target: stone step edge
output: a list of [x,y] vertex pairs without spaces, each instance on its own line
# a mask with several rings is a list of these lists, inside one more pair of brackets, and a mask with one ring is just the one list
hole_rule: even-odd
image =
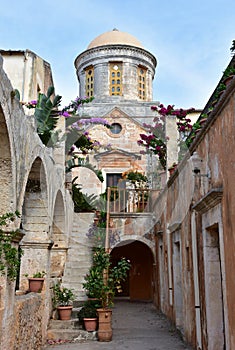
[[73,342],[77,342],[87,340],[97,340],[97,333],[96,331],[92,332],[88,332],[84,330],[74,330],[64,329],[66,330],[60,329],[51,329],[47,331],[47,341],[66,340]]

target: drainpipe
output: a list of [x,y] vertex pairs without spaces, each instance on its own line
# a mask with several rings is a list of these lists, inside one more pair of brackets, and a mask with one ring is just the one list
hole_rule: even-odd
[[196,336],[197,350],[201,350],[202,349],[201,328],[201,320],[200,309],[199,288],[198,267],[197,247],[196,234],[195,212],[195,211],[192,212],[191,220],[192,240],[192,247],[193,265],[194,285],[195,305],[196,325]]

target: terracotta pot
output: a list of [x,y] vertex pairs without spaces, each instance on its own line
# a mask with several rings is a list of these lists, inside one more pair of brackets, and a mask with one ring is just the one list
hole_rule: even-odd
[[174,173],[177,167],[177,165],[173,165],[175,166],[168,169],[170,176]]
[[96,331],[97,325],[97,318],[84,318],[83,320],[85,329],[89,332],[90,331]]
[[72,310],[73,306],[71,305],[67,305],[69,306],[59,306],[57,307],[58,315],[60,320],[70,320],[71,318]]
[[32,292],[41,292],[42,288],[43,288],[44,278],[28,278],[29,286],[29,291]]
[[224,83],[227,87],[229,85],[234,76],[235,75],[231,75],[227,77],[226,77],[224,81]]
[[175,169],[176,168],[172,168],[168,169],[170,176],[174,173]]
[[110,309],[97,309],[99,321],[98,322],[98,340],[102,342],[107,342],[112,340],[112,310]]
[[200,124],[204,124],[208,119],[209,118],[203,118],[200,120]]

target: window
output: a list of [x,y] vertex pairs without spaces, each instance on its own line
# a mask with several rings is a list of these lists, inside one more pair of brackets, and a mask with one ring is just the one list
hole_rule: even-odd
[[111,126],[111,130],[110,128],[111,133],[115,134],[119,134],[122,130],[122,126],[118,123],[112,123]]
[[120,62],[110,62],[109,66],[110,76],[110,95],[122,95],[122,63]]
[[94,93],[93,84],[90,83],[93,81],[94,74],[94,70],[93,66],[91,66],[85,69],[85,88],[86,96],[91,97],[95,94]]
[[108,173],[110,174],[106,174],[106,179],[107,187],[117,187],[118,183],[119,180],[122,179],[122,174],[120,173]]
[[146,81],[146,77],[147,69],[144,67],[139,66],[138,69],[138,74],[139,88],[138,97],[143,100],[145,100],[146,92],[146,85],[143,83]]

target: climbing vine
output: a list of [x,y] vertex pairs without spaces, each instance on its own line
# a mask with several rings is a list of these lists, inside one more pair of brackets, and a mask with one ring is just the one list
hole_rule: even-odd
[[6,213],[0,216],[0,275],[6,275],[12,281],[16,279],[20,266],[20,259],[23,253],[21,249],[19,250],[13,246],[12,241],[16,236],[18,232],[14,231],[8,232],[4,231],[4,227],[6,227],[18,217],[20,217],[18,210],[14,213]]

